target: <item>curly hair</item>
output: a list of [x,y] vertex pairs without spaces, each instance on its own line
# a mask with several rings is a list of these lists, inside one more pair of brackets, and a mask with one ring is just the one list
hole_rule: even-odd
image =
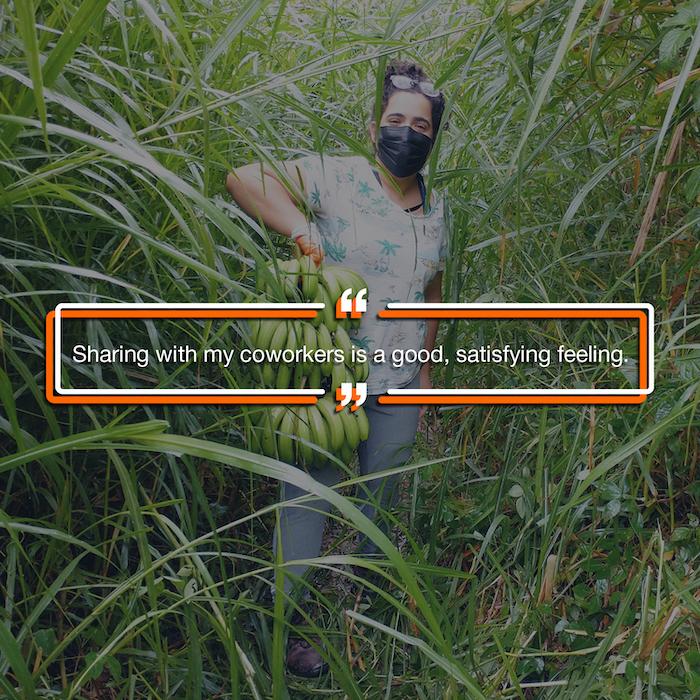
[[[391,76],[396,75],[401,75],[406,76],[415,81],[425,81],[429,79],[422,67],[416,63],[402,60],[394,60],[387,65],[384,78],[382,99],[381,106],[381,113],[383,114],[386,108],[391,95],[400,89],[395,87],[391,81]],[[424,95],[431,103],[431,112],[434,138],[440,127],[445,106],[445,100],[441,91],[439,95],[432,97]],[[409,89],[409,91],[423,94],[418,87]],[[376,105],[371,115],[375,114]]]

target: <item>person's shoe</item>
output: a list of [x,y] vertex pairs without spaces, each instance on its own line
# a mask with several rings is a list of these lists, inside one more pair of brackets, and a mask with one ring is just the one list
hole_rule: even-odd
[[288,671],[295,675],[307,678],[317,678],[327,673],[329,669],[327,664],[317,649],[312,646],[307,640],[299,637],[290,637],[287,646],[286,667]]
[[[306,678],[317,678],[327,673],[329,668],[319,651],[308,641],[302,637],[297,636],[292,629],[289,636],[287,646],[286,667],[289,672],[295,675]],[[302,626],[306,624],[305,616],[298,610],[293,612],[290,622],[296,626]],[[310,604],[307,600],[302,605],[305,611],[314,619],[314,615]],[[321,647],[321,640],[315,635],[312,639],[317,647]]]

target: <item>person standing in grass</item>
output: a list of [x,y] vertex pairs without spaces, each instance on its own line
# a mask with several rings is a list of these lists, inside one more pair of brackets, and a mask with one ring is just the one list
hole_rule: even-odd
[[[379,125],[371,118],[368,131],[375,151],[374,163],[361,156],[307,156],[274,164],[253,163],[235,169],[227,175],[226,188],[244,210],[278,232],[292,238],[303,254],[311,256],[316,263],[339,264],[355,269],[368,284],[368,309],[351,338],[371,354],[382,348],[389,358],[393,348],[434,348],[438,321],[379,319],[376,314],[390,302],[439,302],[448,241],[444,199],[433,192],[429,202],[421,173],[440,129],[445,103],[443,94],[428,79],[423,69],[414,63],[395,61],[385,71]],[[410,457],[423,407],[379,405],[376,397],[390,388],[431,388],[430,364],[395,367],[390,362],[371,364],[365,410],[369,421],[369,438],[358,447],[360,471],[363,476],[404,464]],[[275,535],[273,546],[284,562],[318,557],[329,503],[318,499],[281,510],[279,542]],[[295,636],[289,640],[286,663],[289,671],[308,678],[320,675],[328,669],[319,648]],[[363,489],[368,496],[361,510],[387,533],[388,522],[377,515],[393,506],[398,476],[368,480]],[[312,471],[314,479],[330,486],[342,480],[342,472],[333,465]],[[301,565],[286,566],[285,592],[289,592],[308,567]],[[304,490],[282,483],[282,501],[307,494]],[[358,555],[373,555],[377,550],[375,543],[365,540],[358,544]]]

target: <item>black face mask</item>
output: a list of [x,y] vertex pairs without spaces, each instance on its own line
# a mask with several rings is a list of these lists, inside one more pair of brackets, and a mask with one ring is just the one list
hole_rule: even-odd
[[405,177],[415,174],[422,168],[426,161],[433,144],[432,139],[427,136],[416,131],[407,126],[380,126],[377,149],[378,154],[382,162],[395,177]]

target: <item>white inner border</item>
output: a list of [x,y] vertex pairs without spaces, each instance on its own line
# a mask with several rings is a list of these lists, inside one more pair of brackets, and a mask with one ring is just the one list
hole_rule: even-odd
[[206,303],[187,304],[167,303],[91,303],[87,304],[77,303],[63,303],[56,306],[54,322],[54,391],[57,395],[68,396],[127,396],[134,395],[173,396],[198,396],[202,394],[214,396],[276,396],[280,395],[309,396],[321,396],[325,394],[324,389],[104,389],[69,389],[61,387],[61,335],[62,327],[61,312],[65,309],[124,309],[161,309],[200,310],[204,309],[225,310],[256,309],[260,310],[281,309],[303,310],[314,309],[323,309],[325,305],[321,303]]
[[[388,303],[386,309],[421,310],[541,310],[571,308],[582,310],[642,310],[648,313],[647,389],[430,389],[387,389],[386,395],[462,396],[485,395],[502,396],[555,396],[598,395],[603,396],[650,395],[654,389],[654,307],[649,303],[599,303],[585,304],[575,303],[529,304],[509,303],[477,304],[468,303]],[[249,309],[269,310],[274,309],[324,309],[324,303],[208,303],[188,304],[166,303],[63,303],[56,306],[54,324],[54,391],[57,395],[112,396],[144,395],[163,396],[197,396],[201,394],[216,396],[274,396],[278,395],[321,396],[326,392],[322,389],[77,389],[67,389],[61,387],[61,355],[62,325],[61,312],[65,309],[194,309],[232,310]],[[580,319],[585,320],[607,320],[603,319]]]
[[[648,315],[647,362],[647,389],[469,389],[387,389],[386,394],[397,396],[408,395],[431,396],[472,396],[476,395],[507,396],[561,396],[592,395],[607,396],[648,395],[654,391],[654,307],[649,303],[592,303],[588,304],[576,303],[499,303],[487,304],[465,303],[388,303],[386,309],[393,310],[490,310],[496,309],[507,310],[537,310],[560,309],[593,310],[639,310],[646,311]],[[605,321],[609,319],[584,318],[579,320]],[[478,319],[482,320],[501,320],[499,319]]]

